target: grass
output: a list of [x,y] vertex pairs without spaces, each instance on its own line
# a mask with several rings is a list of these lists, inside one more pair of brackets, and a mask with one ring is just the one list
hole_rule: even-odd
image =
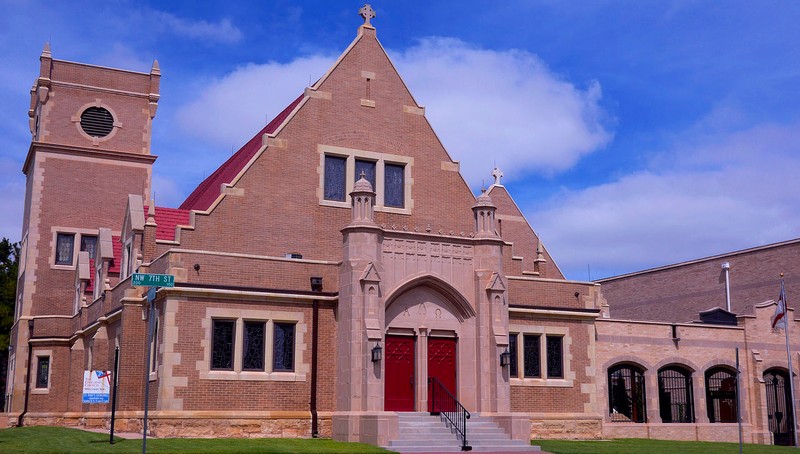
[[[673,441],[641,439],[614,439],[612,440],[586,441],[545,440],[534,440],[532,444],[540,446],[542,450],[555,454],[639,454],[643,453],[652,454],[739,454],[739,443],[724,443]],[[743,454],[777,454],[793,452],[798,452],[792,447],[746,444],[743,448]]]
[[[154,453],[324,453],[385,453],[388,451],[367,444],[339,442],[327,439],[159,439],[147,438],[147,451]],[[31,427],[0,429],[0,453],[141,453],[142,445],[141,439],[135,440],[115,438],[115,444],[109,444],[109,435],[68,428],[39,426]]]

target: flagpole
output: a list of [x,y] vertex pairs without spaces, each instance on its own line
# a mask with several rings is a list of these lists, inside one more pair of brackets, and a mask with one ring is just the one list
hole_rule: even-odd
[[798,443],[796,417],[796,405],[794,387],[794,376],[791,356],[789,342],[789,330],[788,307],[784,284],[783,273],[781,273],[781,295],[783,298],[785,317],[784,315],[785,328],[786,348],[789,372],[789,384],[791,397],[792,411],[792,428],[794,447],[798,449]]

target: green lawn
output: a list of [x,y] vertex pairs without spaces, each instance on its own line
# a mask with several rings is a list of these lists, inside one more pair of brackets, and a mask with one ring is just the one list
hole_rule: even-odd
[[[386,453],[387,451],[370,445],[355,443],[344,443],[325,439],[157,439],[148,438],[146,451],[156,453],[257,453]],[[116,438],[114,445],[109,445],[109,435],[61,427],[23,427],[23,428],[0,429],[0,453],[141,453],[142,447],[141,440],[128,440]]]
[[[725,443],[691,442],[636,439],[615,439],[613,440],[587,441],[535,440],[531,443],[540,446],[542,450],[556,454],[678,454],[739,454],[739,443]],[[744,444],[743,454],[773,454],[799,452],[791,447],[762,445]]]

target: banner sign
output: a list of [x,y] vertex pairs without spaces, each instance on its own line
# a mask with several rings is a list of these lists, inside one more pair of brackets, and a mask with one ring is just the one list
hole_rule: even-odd
[[84,371],[83,394],[82,403],[95,404],[104,404],[109,403],[109,398],[112,378],[111,371]]

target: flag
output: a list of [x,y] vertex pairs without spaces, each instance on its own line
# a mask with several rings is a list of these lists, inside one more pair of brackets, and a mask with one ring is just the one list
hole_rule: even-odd
[[786,329],[786,320],[787,316],[786,305],[785,290],[783,281],[781,281],[781,289],[776,309],[771,319],[772,323],[772,327],[773,331],[777,331],[781,329]]

